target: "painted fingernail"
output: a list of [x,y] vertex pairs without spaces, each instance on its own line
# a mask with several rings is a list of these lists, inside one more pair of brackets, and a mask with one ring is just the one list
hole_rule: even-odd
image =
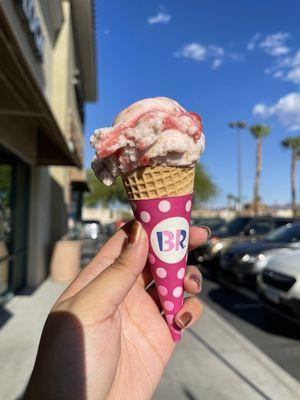
[[178,318],[176,322],[178,326],[182,329],[186,328],[190,322],[191,322],[193,317],[191,313],[189,312],[185,312]]
[[189,279],[193,281],[197,284],[199,292],[201,289],[202,284],[201,280],[201,277],[199,275],[195,274],[191,274],[189,278]]
[[138,221],[134,220],[133,220],[124,226],[125,233],[126,231],[128,238],[128,243],[132,244],[136,244],[139,239],[141,232],[142,227],[140,223]]
[[206,230],[207,232],[207,238],[210,238],[212,233],[211,232],[210,228],[206,226],[201,226],[201,228]]

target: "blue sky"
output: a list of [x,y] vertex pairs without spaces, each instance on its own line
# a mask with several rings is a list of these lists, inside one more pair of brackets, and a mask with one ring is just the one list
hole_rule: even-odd
[[[288,135],[300,135],[300,4],[298,0],[225,0],[167,0],[162,3],[154,0],[96,0],[96,34],[97,42],[99,99],[97,103],[87,105],[85,133],[85,166],[89,166],[93,152],[89,145],[88,138],[95,128],[110,126],[114,117],[119,111],[133,102],[145,97],[164,96],[174,98],[188,110],[197,112],[202,117],[207,143],[202,162],[220,189],[220,195],[210,204],[218,206],[226,204],[226,194],[236,192],[236,160],[235,133],[228,128],[228,122],[234,120],[245,120],[249,125],[262,122],[271,125],[271,135],[263,143],[263,172],[261,186],[261,196],[266,203],[290,201],[290,185],[289,181],[290,153],[280,148],[280,140]],[[243,173],[243,189],[244,201],[251,201],[254,175],[255,141],[247,130],[242,135]]]

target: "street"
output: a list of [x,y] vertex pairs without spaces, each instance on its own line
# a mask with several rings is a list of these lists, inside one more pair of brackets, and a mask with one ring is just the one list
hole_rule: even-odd
[[202,291],[200,297],[208,304],[229,323],[239,331],[279,365],[300,381],[300,370],[299,366],[300,354],[300,325],[284,317],[279,313],[271,308],[263,304],[254,290],[225,283],[219,283],[202,267],[203,279]]

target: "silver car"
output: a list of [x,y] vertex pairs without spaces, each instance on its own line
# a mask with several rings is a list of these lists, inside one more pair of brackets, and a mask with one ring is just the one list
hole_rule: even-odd
[[294,315],[300,317],[300,250],[290,250],[286,249],[286,251],[270,258],[270,259],[267,263],[266,267],[257,277],[257,290],[263,297],[275,305],[285,307]]

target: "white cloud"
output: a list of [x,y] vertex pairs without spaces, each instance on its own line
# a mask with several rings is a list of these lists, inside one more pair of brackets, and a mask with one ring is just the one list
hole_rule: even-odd
[[261,33],[256,33],[256,34],[252,36],[252,37],[249,41],[247,47],[248,50],[251,51],[256,47],[258,40],[261,36]]
[[268,68],[264,71],[269,74],[275,78],[291,82],[297,85],[300,85],[300,49],[293,55],[287,56],[279,58],[275,64],[270,68]]
[[211,69],[215,70],[221,67],[226,59],[230,60],[234,62],[240,62],[244,60],[244,56],[234,53],[227,53],[223,47],[217,45],[211,44],[206,46],[200,43],[196,42],[191,43],[187,44],[180,49],[175,52],[174,56],[178,58],[186,58],[191,59],[198,62],[203,62],[210,59],[212,62]]
[[282,124],[286,127],[288,131],[296,131],[300,130],[300,92],[292,92],[282,97],[274,104],[269,106],[263,103],[256,104],[253,110],[253,114],[260,117],[264,118],[268,118],[273,116],[277,117]]
[[214,70],[218,69],[223,64],[223,60],[219,58],[216,58],[213,62],[211,68]]
[[189,44],[188,44],[183,47],[178,51],[177,51],[173,54],[177,57],[180,57],[189,58],[196,61],[204,61],[207,57],[207,50],[202,44],[194,42]]
[[[296,84],[300,84],[300,67],[296,68],[295,68],[289,71],[286,76],[286,80],[290,81]],[[276,72],[274,76],[276,77]],[[282,71],[278,71],[278,73],[280,72]]]
[[168,14],[162,10],[158,12],[159,13],[153,16],[148,18],[147,20],[148,24],[152,25],[153,24],[165,24],[169,23],[171,19],[171,15],[169,14]]
[[247,48],[250,52],[256,48],[260,48],[267,54],[274,57],[278,57],[286,55],[292,50],[286,45],[286,41],[292,36],[286,32],[277,32],[275,33],[264,36],[263,38],[261,33],[257,33],[252,36],[248,43]]
[[280,56],[285,55],[290,52],[290,48],[286,46],[286,41],[290,38],[290,34],[286,32],[276,32],[278,33],[271,34],[266,36],[264,40],[263,40],[259,43],[259,47],[264,50],[266,54],[277,57]]

